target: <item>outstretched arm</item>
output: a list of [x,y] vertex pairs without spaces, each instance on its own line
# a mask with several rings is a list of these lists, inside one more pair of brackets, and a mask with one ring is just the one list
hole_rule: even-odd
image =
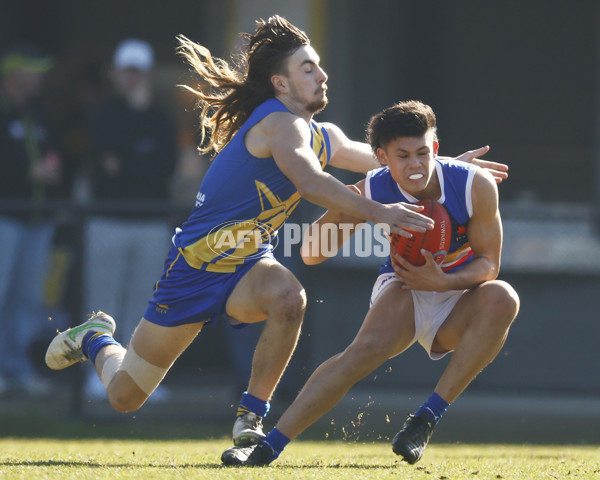
[[384,205],[353,193],[341,182],[331,175],[321,170],[319,162],[310,145],[311,136],[309,126],[303,119],[284,112],[274,112],[261,121],[262,135],[261,143],[269,148],[262,151],[268,156],[272,156],[280,169],[295,186],[302,197],[320,206],[356,217],[366,219],[378,224],[386,225],[390,231],[405,236],[410,236],[409,231],[421,232],[433,228],[433,220],[418,213],[422,208],[410,208],[402,204]]
[[366,174],[369,171],[381,167],[371,148],[367,143],[354,141],[349,139],[338,126],[330,123],[322,123],[329,135],[331,145],[332,155],[330,165],[342,169]]
[[[308,230],[304,233],[300,253],[305,264],[310,265],[318,264],[335,255],[352,235],[355,231],[357,226],[364,222],[364,219],[360,219],[334,210],[327,210],[321,217],[310,225]],[[362,180],[355,185],[348,185],[349,189],[359,195],[364,195],[364,180]]]

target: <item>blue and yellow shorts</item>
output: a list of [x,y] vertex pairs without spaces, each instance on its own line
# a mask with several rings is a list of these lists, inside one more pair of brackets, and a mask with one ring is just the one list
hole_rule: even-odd
[[242,265],[233,273],[219,273],[203,271],[190,267],[178,249],[173,245],[170,249],[160,281],[157,283],[153,296],[149,301],[149,305],[143,317],[153,323],[168,327],[205,321],[209,324],[217,320],[225,311],[227,299],[241,278],[262,258],[272,258],[271,254],[256,258]]

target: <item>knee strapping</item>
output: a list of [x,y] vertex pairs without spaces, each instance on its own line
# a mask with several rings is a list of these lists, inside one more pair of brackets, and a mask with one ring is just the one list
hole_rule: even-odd
[[130,344],[124,358],[119,370],[124,371],[129,375],[140,389],[149,396],[157,387],[161,382],[168,371],[168,368],[163,368],[153,365],[138,355]]

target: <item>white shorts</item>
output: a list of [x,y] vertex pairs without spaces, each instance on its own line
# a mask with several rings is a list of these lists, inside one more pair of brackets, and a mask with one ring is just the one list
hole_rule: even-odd
[[[431,347],[437,332],[466,290],[456,290],[444,292],[438,292],[411,290],[414,308],[415,335],[410,345],[416,342],[420,343],[427,352],[430,358],[437,361],[450,352],[440,353],[431,353]],[[385,288],[395,282],[401,282],[393,273],[384,273],[377,278],[373,288],[370,304],[372,305]]]

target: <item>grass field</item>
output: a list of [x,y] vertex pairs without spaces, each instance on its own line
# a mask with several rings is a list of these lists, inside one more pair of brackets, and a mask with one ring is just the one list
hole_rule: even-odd
[[598,446],[550,446],[466,445],[430,444],[423,460],[414,467],[401,462],[394,456],[388,443],[372,443],[366,444],[335,441],[314,442],[300,441],[291,444],[281,457],[269,467],[245,469],[222,467],[219,460],[221,452],[230,445],[227,440],[147,440],[86,439],[82,440],[12,438],[0,439],[0,479],[61,479],[95,480],[106,479],[241,479],[247,480],[284,479],[411,479],[600,479],[600,454]]
[[[157,479],[241,479],[245,480],[296,479],[351,480],[410,479],[469,479],[473,480],[494,479],[600,479],[600,444],[592,436],[580,435],[581,441],[566,442],[562,445],[543,445],[557,436],[540,435],[537,440],[522,444],[519,437],[501,444],[479,443],[464,436],[461,443],[444,439],[442,430],[434,437],[421,462],[413,466],[400,461],[391,451],[390,440],[378,441],[373,434],[370,438],[331,430],[331,425],[315,426],[288,447],[281,457],[268,467],[246,469],[223,467],[220,462],[220,453],[231,445],[228,438],[229,418],[224,423],[215,417],[213,423],[193,421],[184,422],[162,421],[141,412],[116,418],[84,417],[44,414],[38,406],[25,413],[6,401],[0,413],[0,479],[48,480]],[[486,428],[485,424],[479,424],[478,429]]]

